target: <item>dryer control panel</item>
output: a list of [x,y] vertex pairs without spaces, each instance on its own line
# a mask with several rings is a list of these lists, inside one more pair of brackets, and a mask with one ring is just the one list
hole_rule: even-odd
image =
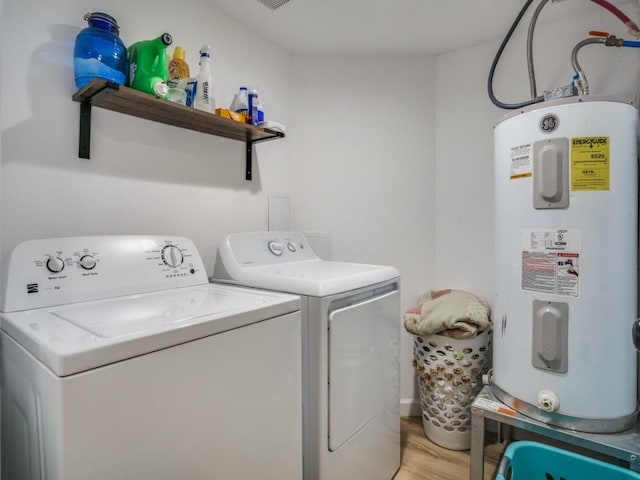
[[318,258],[303,233],[297,232],[288,232],[267,231],[263,232],[240,233],[228,235],[220,246],[219,253],[233,257],[233,262],[239,266],[253,266],[270,265],[288,262],[309,260]]
[[9,312],[148,292],[173,288],[208,284],[207,276],[200,256],[194,244],[184,237],[144,236],[96,236],[33,240],[19,244],[11,254],[6,272],[2,311]]

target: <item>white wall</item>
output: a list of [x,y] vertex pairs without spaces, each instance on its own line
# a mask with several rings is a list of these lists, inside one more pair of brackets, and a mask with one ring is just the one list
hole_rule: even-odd
[[[456,284],[491,301],[493,297],[493,126],[507,111],[494,107],[487,94],[487,76],[500,41],[496,40],[470,48],[437,56],[437,146],[436,153],[437,164],[436,275],[439,289]],[[589,30],[605,30],[626,38],[625,28],[617,19],[603,9],[589,2],[568,0],[575,7],[576,17],[562,22],[542,22],[535,28],[534,55],[538,92],[570,83],[573,75],[570,58],[574,45],[584,38]],[[631,48],[606,48],[598,44],[581,48],[578,58],[588,78],[592,95],[603,94],[621,96],[628,100],[634,100],[640,50]],[[516,103],[530,98],[526,64],[525,34],[528,25],[526,16],[506,50],[496,70],[494,91],[498,99],[506,103]],[[549,2],[540,17],[541,21],[552,17],[555,5]],[[632,18],[637,18],[637,7],[623,9]]]
[[[494,296],[494,262],[497,254],[493,249],[493,125],[507,112],[493,106],[486,92],[486,82],[490,66],[501,38],[477,46],[437,56],[436,66],[437,128],[436,155],[437,201],[435,234],[436,238],[436,289],[456,285],[475,293],[491,302]],[[629,38],[622,24],[611,15],[590,2],[569,0],[578,16],[568,21],[542,23],[536,29],[534,52],[538,91],[570,83],[573,73],[570,63],[571,49],[592,29],[608,31],[620,37]],[[603,94],[617,96],[628,101],[637,98],[638,71],[640,50],[632,48],[606,48],[597,44],[581,48],[578,58],[588,78],[593,95]],[[498,67],[495,78],[495,94],[503,102],[516,103],[530,98],[527,74],[524,32],[527,28],[526,17],[524,25],[513,38]],[[638,19],[638,3],[624,6],[625,13],[633,19]],[[549,2],[540,18],[553,18],[554,4]]]
[[[491,303],[493,299],[493,124],[506,112],[492,105],[485,90],[491,62],[505,31],[493,38],[476,46],[432,57],[372,56],[294,56],[293,67],[295,100],[292,112],[295,122],[291,129],[292,168],[292,228],[329,231],[334,235],[334,259],[395,265],[402,273],[402,310],[412,307],[420,294],[430,289],[461,288],[474,293]],[[621,23],[606,11],[585,0],[567,0],[559,7],[577,15],[569,20],[554,20],[554,4],[550,2],[541,14],[535,37],[534,54],[539,91],[570,83],[573,74],[570,63],[570,51],[592,28],[627,36]],[[634,97],[639,50],[635,49],[608,49],[591,45],[580,51],[579,59],[588,76],[593,92]],[[496,72],[494,87],[497,97],[508,103],[529,99],[524,38],[530,11],[506,50]],[[401,393],[404,414],[417,412],[417,394],[411,362],[413,337],[403,331]],[[637,18],[637,5],[623,8],[633,18]],[[521,6],[514,6],[514,17]]]
[[[296,120],[291,130],[292,168],[292,224],[294,229],[330,231],[333,235],[334,260],[394,265],[402,276],[402,309],[413,307],[418,296],[434,285],[435,135],[435,58],[430,56],[295,56],[293,66],[295,99],[292,114]],[[411,363],[413,338],[402,329],[401,397],[405,403],[403,414],[414,399],[414,371]]]
[[[487,79],[491,63],[501,38],[480,45],[438,56],[436,67],[437,128],[436,153],[437,202],[435,234],[436,238],[436,288],[447,288],[457,284],[491,302],[494,296],[493,207],[493,125],[507,112],[494,106],[487,95]],[[550,2],[543,10],[534,36],[534,57],[538,92],[570,83],[573,75],[570,59],[573,46],[587,36],[589,30],[603,30],[628,38],[624,26],[608,12],[592,3],[579,0],[567,0],[564,4],[572,4],[576,15],[572,20],[552,21],[555,5]],[[589,80],[592,95],[605,94],[633,100],[636,93],[640,48],[606,48],[597,44],[581,48],[578,58]],[[530,98],[526,61],[525,36],[528,26],[528,15],[512,39],[496,70],[494,88],[497,98],[506,103],[516,103]],[[632,18],[638,18],[638,7],[627,5],[623,10]]]
[[[291,193],[292,229],[332,232],[334,259],[394,265],[402,275],[402,309],[412,307],[420,294],[429,289],[464,288],[490,301],[493,297],[493,206],[492,125],[504,112],[493,106],[486,95],[486,77],[501,36],[470,48],[437,56],[292,56],[260,39],[198,0],[162,4],[162,15],[150,15],[158,2],[113,0],[104,8],[118,20],[125,43],[151,38],[167,30],[174,36],[174,44],[186,47],[191,68],[197,69],[197,51],[204,42],[212,44],[218,102],[226,106],[239,84],[253,83],[259,88],[268,116],[288,126],[287,140],[258,144],[254,182],[244,181],[244,144],[94,109],[91,160],[77,158],[79,105],[70,99],[75,90],[71,62],[74,37],[86,25],[81,16],[92,8],[81,0],[62,0],[51,4],[35,0],[5,0],[2,23],[1,122],[0,247],[4,257],[17,243],[28,238],[119,233],[184,234],[195,241],[211,274],[217,242],[227,232],[267,229],[267,196],[269,192]],[[585,0],[567,0],[561,4],[585,14],[571,20],[553,21],[553,3],[546,6],[536,31],[535,54],[539,90],[570,82],[571,74],[569,51],[591,29],[609,30],[623,37],[626,33],[614,17]],[[634,96],[639,50],[588,46],[579,55],[594,92]],[[496,72],[495,93],[506,102],[529,98],[523,40],[526,22],[512,41]],[[412,337],[403,332],[401,393],[407,414],[416,397],[411,359]],[[638,18],[637,4],[623,6],[629,17]]]
[[[49,3],[36,0],[8,0],[4,2],[2,26],[2,54],[5,66],[2,72],[2,158],[1,237],[3,257],[21,240],[43,237],[134,233],[184,235],[194,240],[204,258],[208,273],[212,273],[217,242],[225,234],[233,231],[262,230],[267,228],[267,194],[271,191],[286,191],[289,183],[289,146],[286,140],[258,144],[252,183],[244,180],[245,150],[244,143],[184,130],[94,108],[90,160],[77,158],[79,104],[70,100],[75,88],[72,69],[73,45],[77,33],[87,25],[82,16],[93,7],[83,0],[66,0]],[[117,19],[124,44],[156,37],[166,31],[173,35],[174,44],[185,47],[192,74],[197,73],[198,50],[204,42],[213,47],[213,67],[218,105],[228,107],[235,91],[242,83],[258,86],[268,116],[289,125],[290,55],[251,34],[199,0],[163,3],[160,15],[157,2],[115,0],[102,7]]]
[[[0,49],[0,93],[3,89],[3,80],[2,82],[3,77],[2,73],[4,69],[2,61],[3,55],[2,49]],[[2,99],[0,95],[0,122],[3,117]],[[0,135],[0,164],[2,159],[2,135]],[[0,0],[0,12],[3,12],[3,6],[4,0]],[[1,169],[0,167],[0,181],[1,179]],[[1,219],[1,208],[0,210],[0,221]],[[0,466],[1,464],[1,454],[0,456]],[[0,398],[1,396],[1,387],[0,389]],[[0,182],[0,189],[1,187],[1,180]],[[0,248],[1,246],[1,239],[0,241]],[[0,260],[0,267],[2,265]]]

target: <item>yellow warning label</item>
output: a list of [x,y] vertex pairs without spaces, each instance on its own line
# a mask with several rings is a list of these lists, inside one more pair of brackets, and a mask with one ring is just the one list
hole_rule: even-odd
[[578,191],[609,191],[610,168],[609,147],[609,137],[579,137],[571,139],[571,190]]

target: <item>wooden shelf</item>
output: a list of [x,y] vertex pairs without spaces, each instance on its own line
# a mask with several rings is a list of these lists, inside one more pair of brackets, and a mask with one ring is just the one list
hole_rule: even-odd
[[245,142],[247,147],[247,158],[246,179],[251,181],[251,169],[252,145],[258,142],[276,139],[285,137],[280,132],[238,122],[178,104],[123,86],[101,79],[95,79],[73,95],[73,100],[81,104],[79,154],[81,158],[90,158],[91,107],[93,106],[145,119],[165,124],[222,137]]

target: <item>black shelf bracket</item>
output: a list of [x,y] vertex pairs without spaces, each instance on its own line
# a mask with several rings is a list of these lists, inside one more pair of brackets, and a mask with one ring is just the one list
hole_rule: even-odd
[[245,176],[245,180],[250,181],[252,180],[252,162],[253,142],[251,141],[246,141],[246,159]]
[[90,147],[91,125],[91,117],[92,105],[88,102],[84,102],[80,104],[80,114],[79,137],[79,157],[85,159],[90,159]]
[[253,148],[253,144],[267,141],[279,138],[283,138],[285,135],[280,132],[274,132],[274,135],[269,137],[259,139],[246,142],[246,159],[245,176],[245,180],[250,181],[252,180],[252,172]]

